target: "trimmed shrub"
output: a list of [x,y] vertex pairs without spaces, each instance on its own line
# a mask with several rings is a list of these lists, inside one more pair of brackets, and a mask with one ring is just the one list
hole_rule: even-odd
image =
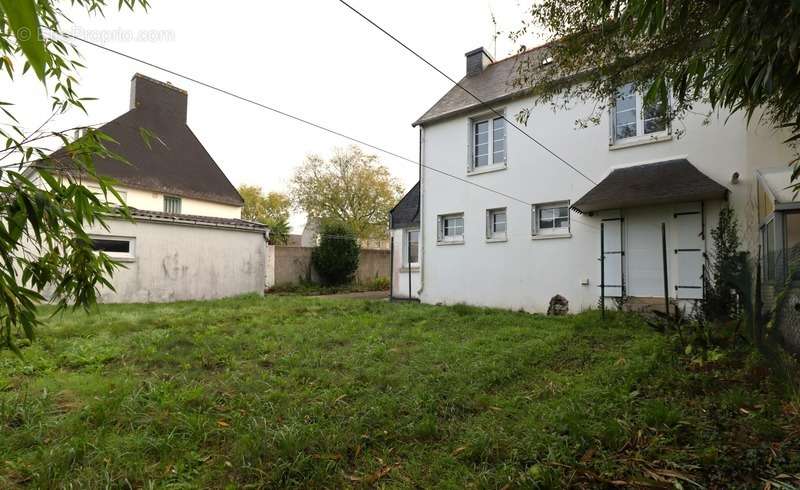
[[312,252],[312,264],[324,283],[328,285],[337,285],[351,282],[358,268],[360,248],[355,234],[345,225],[338,223],[327,223],[322,225],[319,244]]

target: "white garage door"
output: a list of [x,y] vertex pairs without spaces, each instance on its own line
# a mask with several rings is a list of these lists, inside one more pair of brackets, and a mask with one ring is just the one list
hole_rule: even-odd
[[677,263],[677,275],[675,283],[676,297],[680,299],[701,299],[703,295],[703,277],[704,254],[703,223],[701,211],[677,213],[674,216],[675,230],[675,248],[674,253]]

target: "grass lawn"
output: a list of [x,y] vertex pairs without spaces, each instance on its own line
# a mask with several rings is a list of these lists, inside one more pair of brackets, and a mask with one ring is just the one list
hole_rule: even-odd
[[7,352],[0,353],[0,487],[141,488],[347,487],[353,486],[466,488],[656,486],[693,488],[693,482],[712,487],[765,487],[763,479],[788,483],[800,469],[800,406],[774,388],[754,355],[743,359],[732,354],[712,365],[690,365],[665,338],[627,316],[601,324],[597,312],[559,319],[502,311],[332,299],[248,297],[214,302],[161,305],[102,306],[92,315],[77,313],[54,318],[39,330],[39,340],[24,350],[24,363]]

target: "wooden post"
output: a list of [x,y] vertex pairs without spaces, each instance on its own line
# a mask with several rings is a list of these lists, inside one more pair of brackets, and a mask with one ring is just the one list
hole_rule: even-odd
[[668,265],[667,250],[666,227],[666,223],[662,223],[662,246],[663,264],[664,286],[665,314],[670,314],[669,301],[669,292]]
[[601,265],[601,282],[600,286],[601,292],[601,316],[604,321],[606,316],[605,299],[605,258],[604,235],[604,223],[601,223],[601,240],[600,247],[601,255],[600,259]]
[[390,294],[389,298],[390,300],[394,299],[393,290],[393,276],[394,268],[393,270],[394,252],[394,238],[393,233],[390,239],[390,251],[389,270],[390,290]]

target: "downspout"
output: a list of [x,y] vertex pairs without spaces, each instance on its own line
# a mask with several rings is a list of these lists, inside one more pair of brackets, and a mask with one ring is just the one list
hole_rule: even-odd
[[420,245],[419,249],[420,273],[420,286],[417,295],[421,302],[425,283],[425,256],[426,244],[424,228],[424,204],[425,188],[423,176],[424,148],[424,126],[420,125],[419,134],[419,183],[420,187],[419,208],[419,215]]

